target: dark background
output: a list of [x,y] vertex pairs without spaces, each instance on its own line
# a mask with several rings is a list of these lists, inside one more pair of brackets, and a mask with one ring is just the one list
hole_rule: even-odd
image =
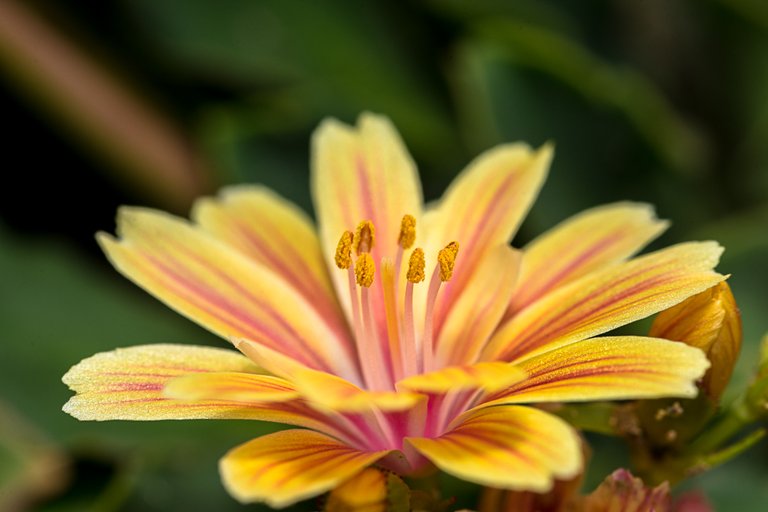
[[[273,427],[245,422],[81,423],[59,412],[69,393],[59,378],[72,364],[96,352],[129,345],[158,342],[222,343],[168,310],[112,271],[93,241],[94,231],[114,229],[114,213],[119,204],[143,204],[185,214],[194,198],[229,183],[262,182],[310,210],[307,176],[309,135],[321,119],[330,115],[352,123],[363,109],[391,116],[419,165],[427,198],[436,198],[456,173],[477,153],[503,141],[556,142],[557,151],[550,178],[515,243],[520,245],[568,216],[590,206],[626,199],[650,202],[674,224],[656,246],[692,239],[717,239],[727,248],[719,270],[734,274],[730,281],[745,320],[745,345],[729,396],[749,382],[760,338],[768,328],[768,4],[762,0],[465,1],[131,0],[92,2],[82,0],[0,1],[0,109],[4,126],[0,214],[0,510],[27,507],[42,510],[235,510],[243,508],[226,495],[218,480],[216,461],[227,449]],[[751,452],[687,484],[705,490],[720,511],[757,510],[768,501],[768,451],[765,441]],[[586,486],[593,486],[625,459],[619,444],[601,440]],[[446,486],[471,506],[472,487],[447,481]]]

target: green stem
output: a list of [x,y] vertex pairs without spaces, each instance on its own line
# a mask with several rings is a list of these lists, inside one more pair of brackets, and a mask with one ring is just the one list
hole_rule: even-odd
[[745,401],[742,395],[730,406],[726,412],[717,419],[714,425],[704,431],[689,447],[686,451],[692,454],[704,454],[715,450],[756,419],[751,409]]

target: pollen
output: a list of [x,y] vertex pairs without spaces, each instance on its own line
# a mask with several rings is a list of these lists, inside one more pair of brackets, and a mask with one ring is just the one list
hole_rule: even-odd
[[398,239],[398,244],[404,249],[408,249],[413,246],[416,236],[416,219],[411,215],[407,214],[403,216],[401,223],[401,227]]
[[417,247],[412,253],[409,260],[409,264],[407,274],[407,280],[412,283],[416,283],[424,281],[425,277],[425,257],[423,249]]
[[457,242],[454,241],[450,243],[438,253],[438,262],[440,269],[440,277],[441,281],[445,282],[450,280],[452,276],[456,259],[458,252],[459,246]]
[[353,243],[353,233],[350,231],[345,231],[342,235],[337,246],[335,256],[335,263],[338,268],[343,269],[348,269],[351,264],[351,251]]
[[372,285],[374,277],[375,268],[372,256],[367,252],[363,252],[358,258],[355,263],[355,271],[356,281],[359,286],[368,288]]
[[375,240],[375,229],[373,223],[369,220],[365,220],[358,225],[355,232],[353,246],[357,255],[369,252],[373,249]]

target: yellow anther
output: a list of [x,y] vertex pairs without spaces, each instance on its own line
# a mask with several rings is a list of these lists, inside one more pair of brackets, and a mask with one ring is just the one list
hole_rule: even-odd
[[374,262],[372,256],[367,252],[363,252],[358,258],[355,263],[355,269],[356,281],[358,285],[367,288],[371,286],[373,282],[375,270]]
[[411,215],[407,214],[403,216],[401,223],[401,227],[398,239],[399,246],[404,249],[408,249],[413,246],[416,236],[416,219]]
[[412,253],[409,260],[409,264],[407,274],[407,280],[412,283],[416,283],[424,281],[425,277],[425,257],[423,249],[419,248],[415,248]]
[[337,246],[335,256],[335,263],[338,268],[343,269],[348,269],[351,264],[351,250],[353,243],[353,233],[350,231],[345,231],[342,235]]
[[445,282],[450,280],[452,276],[459,247],[458,243],[454,241],[450,243],[438,253],[438,261],[440,269],[440,277],[441,281]]
[[369,252],[373,249],[375,240],[375,229],[373,223],[369,220],[364,220],[357,227],[354,236],[354,241],[353,245],[356,253],[358,255]]

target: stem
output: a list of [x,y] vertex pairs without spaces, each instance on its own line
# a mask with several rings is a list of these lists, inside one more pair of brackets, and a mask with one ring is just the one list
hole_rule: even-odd
[[742,396],[737,399],[716,421],[713,425],[705,430],[689,447],[686,451],[690,453],[707,453],[716,449],[756,419],[753,413]]

